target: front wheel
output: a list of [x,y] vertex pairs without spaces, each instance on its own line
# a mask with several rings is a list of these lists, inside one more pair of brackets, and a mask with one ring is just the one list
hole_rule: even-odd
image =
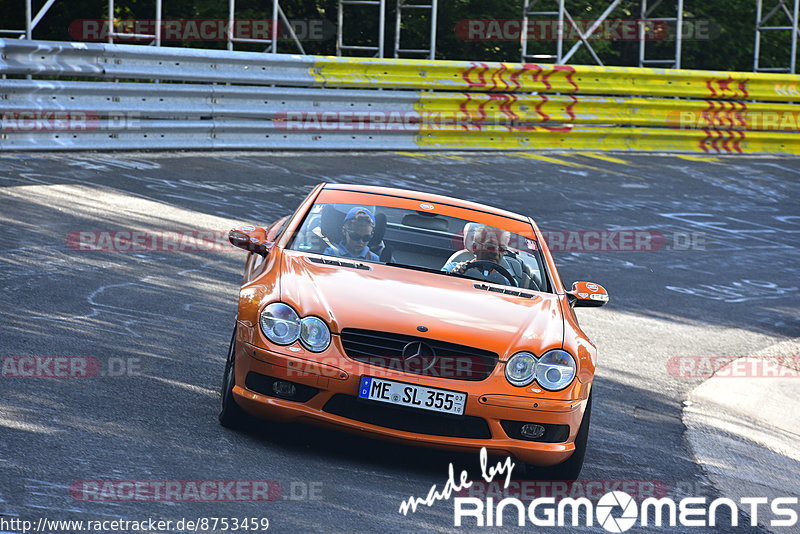
[[234,357],[235,353],[236,327],[234,329],[227,356],[221,391],[221,398],[220,411],[218,417],[220,424],[225,427],[235,429],[240,429],[244,427],[249,417],[234,400],[233,395],[233,388],[235,384]]
[[587,445],[590,422],[592,399],[592,393],[590,393],[584,415],[578,432],[575,439],[575,450],[572,456],[563,463],[549,467],[539,467],[530,465],[526,465],[525,472],[532,478],[539,480],[548,480],[571,481],[577,480],[579,476],[583,466]]

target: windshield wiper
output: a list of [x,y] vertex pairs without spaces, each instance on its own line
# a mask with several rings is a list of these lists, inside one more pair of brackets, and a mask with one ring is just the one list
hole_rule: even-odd
[[451,276],[475,280],[474,278],[458,273],[443,271],[439,269],[413,265],[404,264],[393,262],[386,262],[385,265],[419,271],[439,274],[449,276]]

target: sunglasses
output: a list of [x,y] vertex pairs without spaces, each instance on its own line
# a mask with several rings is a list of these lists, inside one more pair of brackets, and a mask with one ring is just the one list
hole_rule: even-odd
[[360,234],[349,231],[348,234],[353,241],[367,242],[372,238],[372,234]]

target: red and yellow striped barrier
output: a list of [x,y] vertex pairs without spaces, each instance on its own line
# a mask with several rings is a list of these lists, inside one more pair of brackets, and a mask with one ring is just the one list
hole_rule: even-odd
[[758,153],[779,153],[800,154],[800,104],[800,76],[782,74],[611,67],[317,57],[311,72],[318,86],[337,88],[371,88],[420,90],[415,108],[422,118],[416,142],[420,147],[447,149],[530,149],[545,148],[609,150],[646,150],[735,154]]
[[721,100],[750,100],[784,102],[800,102],[800,76],[771,73],[761,73],[643,68],[556,65],[381,59],[328,57],[316,57],[311,72],[318,84],[326,87],[408,89],[490,92],[524,92],[682,97]]

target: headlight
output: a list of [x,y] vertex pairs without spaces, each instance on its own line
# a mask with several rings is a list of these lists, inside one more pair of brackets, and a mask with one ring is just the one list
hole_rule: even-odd
[[539,360],[536,369],[536,379],[539,385],[545,389],[553,391],[561,390],[571,383],[576,374],[576,362],[571,354],[562,350],[553,350],[543,355]]
[[505,374],[508,382],[515,386],[525,386],[532,382],[536,374],[537,360],[533,354],[526,352],[521,352],[512,356],[507,362],[505,366]]
[[275,344],[284,345],[288,345],[294,343],[300,335],[301,325],[298,315],[292,308],[285,304],[281,303],[273,303],[264,308],[260,316],[260,324],[262,331],[267,338]]
[[300,339],[305,347],[314,352],[319,352],[323,351],[329,346],[331,338],[330,331],[324,321],[316,317],[311,316],[303,318],[300,322],[301,326],[300,333]]

